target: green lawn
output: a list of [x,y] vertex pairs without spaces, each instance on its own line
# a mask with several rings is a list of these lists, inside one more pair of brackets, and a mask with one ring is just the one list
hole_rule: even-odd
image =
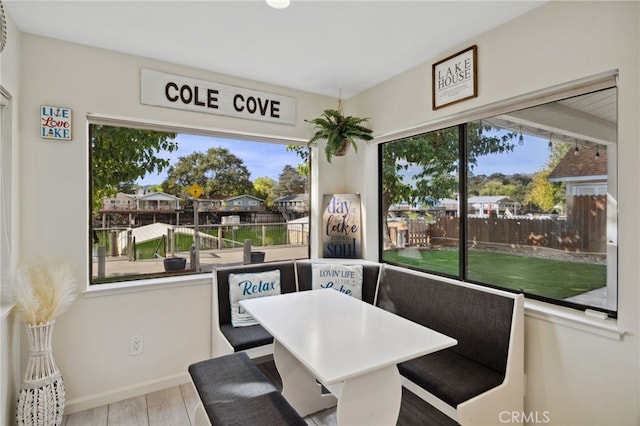
[[[235,240],[234,248],[241,247],[245,239],[250,239],[253,246],[276,245],[281,245],[286,243],[286,226],[270,226],[266,227],[265,238],[265,242],[262,241],[262,226],[243,226],[235,231]],[[166,239],[156,239],[136,244],[136,259],[154,259],[156,250],[161,257],[166,257]],[[193,243],[193,235],[182,234],[176,231],[175,235],[176,243],[176,251],[180,252],[189,251]],[[234,233],[229,229],[222,232],[225,240],[232,240],[234,237]],[[200,231],[217,237],[218,229],[205,229]],[[204,246],[204,240],[201,243],[201,249],[212,248]],[[225,248],[231,248],[231,244],[227,241]]]
[[[572,262],[485,251],[471,250],[469,254],[468,266],[468,279],[524,292],[557,299],[565,299],[606,285],[606,265]],[[383,260],[452,275],[458,275],[458,249],[448,250],[406,250],[398,252],[384,252]]]

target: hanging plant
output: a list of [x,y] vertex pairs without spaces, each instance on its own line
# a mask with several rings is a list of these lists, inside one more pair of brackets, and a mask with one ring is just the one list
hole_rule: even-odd
[[306,121],[313,124],[315,132],[308,142],[309,147],[320,140],[327,140],[326,144],[324,148],[327,160],[330,164],[333,156],[342,156],[346,154],[351,145],[357,153],[357,140],[362,140],[367,141],[373,139],[372,130],[364,126],[368,119],[351,116],[344,116],[341,106],[341,101],[339,101],[339,110],[327,109],[322,113],[321,117]]

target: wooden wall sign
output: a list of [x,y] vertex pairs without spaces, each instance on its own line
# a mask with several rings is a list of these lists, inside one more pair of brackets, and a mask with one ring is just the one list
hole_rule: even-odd
[[141,104],[193,111],[226,116],[292,125],[296,124],[296,103],[294,98],[286,96],[243,88],[150,70],[141,69]]
[[464,50],[434,64],[432,74],[432,102],[434,110],[463,101],[468,99],[477,97],[477,46],[475,45]]

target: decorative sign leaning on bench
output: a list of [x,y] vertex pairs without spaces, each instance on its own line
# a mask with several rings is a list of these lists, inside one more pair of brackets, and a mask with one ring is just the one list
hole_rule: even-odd
[[323,206],[325,206],[323,217],[323,257],[328,258],[359,258],[361,255],[361,230],[360,197],[358,194],[332,194],[334,195],[323,195]]

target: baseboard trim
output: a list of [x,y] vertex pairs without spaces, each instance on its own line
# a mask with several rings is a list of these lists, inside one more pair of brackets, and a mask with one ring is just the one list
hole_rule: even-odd
[[131,398],[137,397],[149,393],[191,382],[189,374],[187,372],[137,384],[133,386],[123,387],[110,391],[94,395],[68,400],[66,402],[64,414],[66,415],[90,409]]

